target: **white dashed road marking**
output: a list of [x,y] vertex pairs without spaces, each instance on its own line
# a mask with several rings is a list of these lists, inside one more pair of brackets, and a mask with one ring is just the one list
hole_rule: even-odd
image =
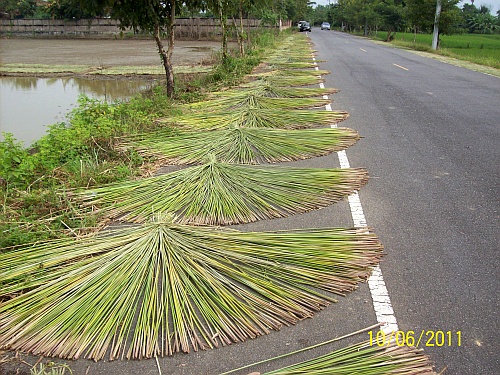
[[[376,316],[378,323],[384,323],[379,329],[388,334],[398,331],[398,324],[392,306],[388,291],[383,278],[382,272],[379,266],[373,267],[372,275],[368,278],[368,283]],[[350,195],[348,198],[352,219],[355,227],[360,228],[367,228],[367,224],[366,220],[358,193],[357,192]],[[341,168],[350,168],[349,161],[345,150],[337,152]],[[332,111],[331,105],[327,104],[324,108],[328,111]],[[325,88],[324,84],[320,82],[320,88]],[[331,125],[332,128],[337,127],[336,123]],[[322,97],[326,99],[329,97],[325,95]],[[314,69],[319,70],[318,65]]]
[[397,67],[406,71],[409,71],[409,69],[394,63],[392,64]]

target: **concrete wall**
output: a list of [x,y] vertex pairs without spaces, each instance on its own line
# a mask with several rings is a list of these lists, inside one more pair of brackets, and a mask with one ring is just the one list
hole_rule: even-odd
[[[40,19],[14,19],[12,20],[0,19],[0,35],[4,36],[21,37],[86,37],[103,38],[134,37],[148,37],[148,35],[140,33],[136,34],[131,30],[120,31],[118,20],[102,19],[62,20]],[[177,39],[217,39],[221,34],[220,23],[218,19],[200,18],[192,18],[188,19],[176,19],[175,35]],[[254,19],[244,19],[243,22],[246,30],[258,27],[260,26],[260,20]],[[228,20],[228,24],[232,25],[232,20]],[[289,22],[284,27],[290,27]]]

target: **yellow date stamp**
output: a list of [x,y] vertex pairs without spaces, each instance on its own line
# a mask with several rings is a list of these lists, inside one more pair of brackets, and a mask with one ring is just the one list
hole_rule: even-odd
[[410,330],[407,331],[399,330],[388,333],[382,331],[378,331],[375,333],[372,331],[368,332],[369,338],[369,345],[374,346],[375,345],[380,347],[389,346],[394,342],[397,346],[426,347],[449,347],[456,346],[460,347],[462,344],[462,331],[427,330],[416,331]]

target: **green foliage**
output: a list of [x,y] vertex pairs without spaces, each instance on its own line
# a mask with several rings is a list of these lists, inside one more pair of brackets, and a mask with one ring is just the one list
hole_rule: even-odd
[[490,10],[487,6],[483,5],[478,9],[474,4],[464,4],[462,11],[463,23],[463,27],[468,30],[469,33],[492,33],[500,30],[500,22],[498,13],[496,17],[491,14]]
[[69,124],[61,123],[50,126],[46,135],[36,142],[33,146],[35,152],[29,157],[33,175],[38,177],[51,174],[54,169],[58,168],[67,173],[71,174],[72,164],[85,163],[87,166],[91,159],[96,165],[113,159],[117,156],[113,148],[114,144],[114,137],[134,131],[149,118],[144,110],[134,110],[134,106],[129,107],[125,104],[115,105],[82,96],[78,99],[79,106],[73,110],[69,117]]
[[100,9],[95,9],[89,10],[85,9],[82,5],[83,2],[80,0],[59,0],[55,1],[53,0],[46,3],[45,8],[47,13],[49,13],[52,17],[60,19],[68,19],[70,20],[75,19],[77,20],[85,18],[89,18],[97,16],[101,17],[106,15],[106,12],[104,8]]
[[65,195],[57,192],[70,188],[94,186],[123,180],[137,173],[146,160],[134,151],[121,152],[115,149],[116,137],[141,131],[150,131],[156,129],[157,125],[154,119],[161,116],[166,116],[174,111],[171,101],[167,99],[163,87],[158,87],[143,95],[132,98],[129,102],[110,104],[81,96],[79,106],[70,114],[68,124],[60,123],[51,126],[46,135],[36,142],[30,150],[26,150],[8,134],[4,135],[5,139],[0,144],[0,201],[2,205],[0,213],[0,247],[11,246],[32,241],[71,235],[80,228],[96,226],[97,217],[86,216],[76,212],[75,208]]
[[11,18],[28,18],[32,17],[35,13],[37,8],[36,0],[0,0],[0,14],[4,15],[7,14]]
[[40,363],[32,367],[30,371],[30,375],[65,375],[72,374],[72,370],[67,364],[55,363],[51,361],[46,363]]
[[320,26],[322,22],[327,22],[329,21],[328,12],[330,7],[323,5],[317,5],[312,14],[312,17],[309,18],[311,24],[316,26]]
[[26,149],[25,150],[22,143],[16,141],[11,133],[2,133],[4,140],[0,142],[0,186],[8,184],[15,184],[27,177],[29,172],[26,168],[26,161],[29,155]]
[[[335,27],[352,32],[357,32],[368,29],[372,34],[376,31],[402,31],[413,29],[422,32],[432,32],[436,8],[436,0],[339,0],[337,4],[332,5],[328,12],[328,18]],[[439,23],[439,33],[449,35],[466,28],[470,31],[477,30],[483,30],[483,32],[494,32],[498,26],[498,17],[492,16],[488,10],[480,12],[472,5],[465,4],[463,13],[458,7],[459,0],[442,0],[442,8]],[[475,21],[470,20],[475,17]]]
[[380,27],[388,31],[388,38],[390,38],[390,32],[401,30],[402,27],[404,27],[405,21],[403,17],[403,7],[401,2],[397,0],[384,0],[386,1],[375,2],[373,6],[373,11],[378,15],[379,23]]
[[260,18],[263,26],[264,25],[274,26],[278,25],[279,21],[279,14],[278,14],[273,11],[269,9],[263,9]]
[[247,56],[246,58],[242,59],[235,58],[229,55],[223,62],[214,69],[210,78],[212,86],[218,82],[222,82],[226,85],[234,85],[238,83],[244,75],[248,74],[256,64],[258,61],[258,57],[254,56]]

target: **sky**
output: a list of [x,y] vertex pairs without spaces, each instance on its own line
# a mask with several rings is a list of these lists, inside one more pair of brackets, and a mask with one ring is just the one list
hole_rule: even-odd
[[[474,0],[474,4],[478,9],[481,5],[485,5],[492,8],[492,13],[496,16],[498,10],[500,10],[500,0]],[[337,2],[336,0],[311,0],[314,1],[319,5],[324,5],[333,4]],[[459,8],[462,8],[464,3],[466,3],[471,4],[471,0],[461,0],[459,4],[458,3]]]

